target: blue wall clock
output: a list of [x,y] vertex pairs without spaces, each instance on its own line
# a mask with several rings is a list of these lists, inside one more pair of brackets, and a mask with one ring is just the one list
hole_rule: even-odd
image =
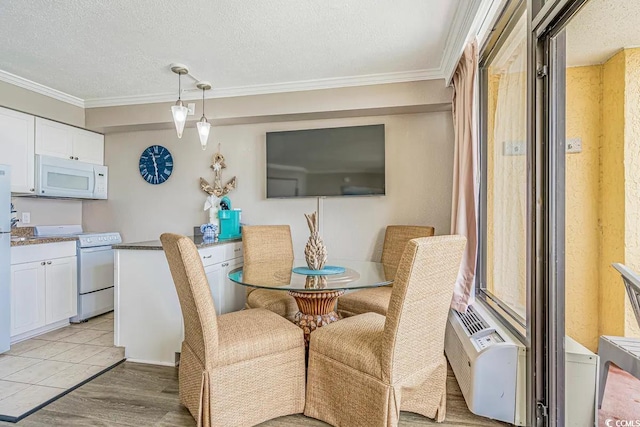
[[152,145],[144,150],[140,157],[139,164],[139,171],[144,180],[150,184],[155,185],[161,184],[167,181],[173,172],[173,159],[169,150],[162,146],[158,145]]

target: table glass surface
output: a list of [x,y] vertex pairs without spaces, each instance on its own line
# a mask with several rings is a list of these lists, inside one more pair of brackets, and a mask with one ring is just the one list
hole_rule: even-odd
[[344,267],[346,272],[340,274],[313,276],[295,273],[291,270],[296,267],[306,267],[306,261],[302,259],[296,259],[291,262],[245,262],[243,267],[232,270],[228,275],[229,279],[238,284],[251,287],[278,290],[286,290],[310,292],[316,292],[357,289],[376,287],[392,284],[396,269],[376,262],[345,260],[341,259],[331,259],[325,265]]

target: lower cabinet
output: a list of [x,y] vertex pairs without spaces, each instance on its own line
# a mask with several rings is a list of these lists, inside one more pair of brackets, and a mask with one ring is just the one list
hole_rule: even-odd
[[240,310],[244,308],[246,296],[246,289],[242,286],[235,284],[228,279],[228,273],[235,268],[242,266],[242,258],[214,264],[205,267],[205,271],[214,301],[216,312],[219,315]]
[[45,267],[39,262],[32,262],[23,264],[11,265],[11,336],[17,335],[45,326]]
[[76,256],[11,265],[11,337],[17,336],[69,318],[77,314],[77,267]]
[[46,261],[45,286],[45,299],[46,303],[45,310],[46,315],[45,318],[47,324],[54,323],[77,315],[77,300],[78,296],[77,287],[77,257],[68,257]]

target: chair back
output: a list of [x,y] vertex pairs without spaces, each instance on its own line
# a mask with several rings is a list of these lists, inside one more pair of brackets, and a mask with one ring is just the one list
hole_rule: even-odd
[[290,228],[288,225],[262,225],[258,226],[243,226],[242,230],[243,250],[244,262],[268,262],[275,261],[279,262],[288,261],[293,261],[294,257],[293,247]]
[[175,234],[165,233],[160,238],[171,272],[178,296],[184,321],[185,342],[199,359],[203,366],[210,367],[216,363],[209,357],[217,358],[218,340],[217,318],[213,298],[200,256],[194,243],[187,237]]
[[612,266],[621,273],[627,292],[629,298],[635,314],[638,325],[640,328],[640,276],[623,264],[615,263]]
[[381,355],[382,378],[392,383],[415,372],[418,366],[423,366],[433,363],[441,363],[444,353],[444,340],[446,324],[455,284],[467,239],[462,236],[437,236],[409,240],[400,262],[391,295],[384,328]]
[[391,225],[386,228],[381,261],[383,264],[397,267],[399,263],[407,243],[411,240],[416,238],[433,236],[435,231],[433,226]]

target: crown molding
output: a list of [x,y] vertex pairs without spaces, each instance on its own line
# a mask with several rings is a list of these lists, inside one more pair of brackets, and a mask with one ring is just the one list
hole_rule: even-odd
[[57,100],[62,101],[81,108],[85,108],[85,103],[83,99],[73,96],[63,92],[10,73],[0,69],[0,81],[8,83]]
[[484,0],[467,0],[461,2],[454,16],[453,22],[446,39],[445,48],[441,64],[440,69],[448,85],[455,70],[469,37],[471,29],[479,9]]
[[[440,69],[425,69],[412,71],[375,74],[358,76],[297,81],[280,83],[223,88],[214,88],[207,92],[207,99],[269,94],[291,92],[316,90],[395,83],[440,79],[445,79]],[[160,94],[90,99],[84,100],[85,108],[93,108],[166,102],[173,102],[176,98],[175,92]],[[196,90],[192,91],[183,91],[182,100],[201,100],[201,92]]]

